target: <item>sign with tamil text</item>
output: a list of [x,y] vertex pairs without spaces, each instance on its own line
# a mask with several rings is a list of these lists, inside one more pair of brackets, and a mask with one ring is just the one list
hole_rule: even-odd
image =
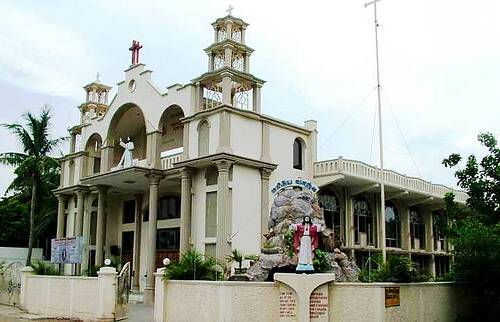
[[79,236],[77,237],[72,237],[56,239],[51,239],[51,262],[57,264],[77,264],[81,263],[82,259],[83,245],[83,237]]
[[385,287],[385,307],[391,307],[400,306],[400,287]]
[[287,180],[282,180],[276,183],[274,187],[271,189],[271,193],[275,195],[276,194],[287,188],[296,187],[309,190],[314,193],[316,193],[319,189],[315,184],[309,181],[302,179],[285,179]]

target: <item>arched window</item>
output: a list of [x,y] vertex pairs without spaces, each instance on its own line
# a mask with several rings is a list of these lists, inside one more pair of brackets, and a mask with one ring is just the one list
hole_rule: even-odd
[[[411,249],[425,249],[425,224],[422,216],[417,207],[410,207],[410,225]],[[418,239],[418,245],[416,244]]]
[[374,245],[374,228],[373,217],[371,211],[370,206],[368,202],[365,198],[361,197],[358,197],[353,200],[354,224],[355,232],[355,243],[360,244],[363,238],[368,245]]
[[199,123],[198,128],[198,156],[200,157],[205,156],[209,154],[209,123],[205,120],[204,120]]
[[341,235],[341,218],[340,205],[337,197],[335,192],[329,189],[325,189],[320,191],[318,197],[318,202],[321,209],[323,213],[324,218],[326,227],[334,230],[335,236],[340,237]]
[[401,248],[401,232],[400,217],[399,212],[394,203],[388,201],[385,206],[385,214],[386,236],[386,247],[390,247]]
[[444,230],[446,229],[447,225],[447,218],[446,214],[443,210],[439,210],[432,213],[433,224],[434,250],[437,251],[446,251],[447,249],[445,238]]
[[301,170],[303,169],[303,145],[302,141],[298,138],[296,138],[293,145],[293,168]]

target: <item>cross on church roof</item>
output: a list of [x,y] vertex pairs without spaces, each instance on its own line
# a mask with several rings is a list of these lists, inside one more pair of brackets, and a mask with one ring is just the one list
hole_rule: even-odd
[[233,6],[229,5],[228,9],[226,10],[231,17],[232,14],[232,10],[235,8]]
[[139,41],[133,40],[132,45],[129,49],[131,52],[132,50],[132,65],[138,64],[139,60],[139,50],[144,46],[140,45]]

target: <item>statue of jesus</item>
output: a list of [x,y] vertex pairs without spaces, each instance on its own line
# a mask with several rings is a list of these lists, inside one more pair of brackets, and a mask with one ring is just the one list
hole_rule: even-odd
[[133,166],[133,157],[132,152],[134,148],[134,145],[130,138],[131,137],[127,137],[127,143],[123,142],[121,136],[120,139],[120,143],[119,143],[124,149],[124,151],[121,158],[119,164],[118,162],[118,167],[128,167]]
[[314,256],[314,253],[318,246],[319,239],[319,234],[322,230],[322,225],[313,224],[309,215],[303,217],[302,224],[291,224],[290,227],[294,232],[294,249],[296,256],[298,253],[298,264],[296,268],[296,273],[314,273],[314,269],[312,261]]

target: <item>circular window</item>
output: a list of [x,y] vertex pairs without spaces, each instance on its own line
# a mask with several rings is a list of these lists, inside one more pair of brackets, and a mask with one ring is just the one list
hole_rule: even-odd
[[129,83],[128,87],[129,87],[130,92],[131,92],[135,91],[136,87],[136,83],[135,80],[131,80]]

